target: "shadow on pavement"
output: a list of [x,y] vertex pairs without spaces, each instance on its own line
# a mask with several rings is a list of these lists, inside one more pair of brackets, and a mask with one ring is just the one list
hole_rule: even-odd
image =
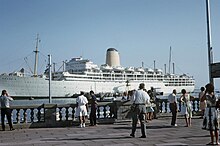
[[51,138],[40,140],[43,141],[66,141],[70,140],[75,141],[85,141],[89,140],[87,141],[92,140],[100,140],[109,139],[107,140],[112,139],[130,139],[133,137],[127,136],[123,136],[121,137],[108,137],[96,138],[92,137],[94,138],[68,138],[70,139],[62,138],[64,139],[60,138]]

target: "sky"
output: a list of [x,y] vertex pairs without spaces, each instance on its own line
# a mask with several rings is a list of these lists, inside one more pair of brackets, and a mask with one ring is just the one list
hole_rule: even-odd
[[[171,54],[172,61],[175,65],[175,74],[186,74],[194,77],[196,82],[196,88],[203,86],[209,82],[208,65],[207,32],[205,0],[0,0],[0,48],[1,52],[0,63],[0,73],[16,71],[24,66],[30,70],[33,70],[33,61],[36,42],[36,35],[39,34],[40,41],[39,46],[40,55],[39,59],[43,65],[39,64],[39,68],[38,72],[43,72],[47,61],[47,54],[52,54],[52,61],[56,63],[57,70],[62,61],[69,60],[74,57],[82,56],[84,58],[89,59],[98,65],[105,64],[105,59],[107,48],[113,48],[117,49],[120,55],[121,65],[124,67],[132,66],[139,67],[144,63],[144,67],[149,68],[153,68],[155,59],[156,68],[164,69],[164,64],[166,64],[168,70],[170,46],[172,49]],[[220,41],[217,40],[220,38],[220,0],[210,0],[213,56],[214,62],[220,62]],[[220,89],[220,79],[215,79],[215,88]]]

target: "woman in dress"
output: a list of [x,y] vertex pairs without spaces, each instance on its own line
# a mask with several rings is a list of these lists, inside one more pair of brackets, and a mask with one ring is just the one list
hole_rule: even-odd
[[187,127],[191,126],[192,111],[192,107],[191,100],[195,97],[188,95],[190,94],[187,94],[185,89],[183,89],[181,90],[182,96],[180,98],[181,104],[182,102],[181,109],[181,113],[185,116],[186,126]]
[[202,112],[202,114],[201,118],[204,118],[204,116],[206,105],[206,101],[204,100],[205,101],[201,101],[201,100],[205,93],[205,88],[203,87],[200,88],[201,92],[199,93],[200,105],[200,109]]
[[[205,86],[206,88],[205,94],[204,95],[201,100],[202,101],[206,100],[207,107],[206,107],[205,111],[205,115],[207,119],[207,124],[208,128],[210,131],[211,142],[208,144],[212,145],[215,144],[219,145],[219,131],[218,133],[219,128],[218,111],[218,109],[216,107],[217,99],[214,94],[214,88],[213,84],[210,84],[210,83]],[[214,135],[216,139],[216,143],[214,143]]]

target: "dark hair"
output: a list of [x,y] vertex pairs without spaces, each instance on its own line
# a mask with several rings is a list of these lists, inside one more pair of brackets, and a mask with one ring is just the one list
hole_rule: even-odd
[[84,95],[85,93],[86,92],[80,91],[80,95]]
[[140,89],[144,89],[145,88],[145,84],[143,83],[142,82],[139,86]]
[[1,96],[5,95],[7,92],[6,90],[2,90],[2,92]]
[[205,86],[207,92],[210,93],[214,92],[214,85],[210,83]]
[[92,90],[91,89],[90,94],[94,94],[94,91]]
[[206,89],[203,87],[201,87],[200,90],[203,91]]
[[187,90],[183,89],[181,91],[182,94],[185,94],[187,92],[185,91]]

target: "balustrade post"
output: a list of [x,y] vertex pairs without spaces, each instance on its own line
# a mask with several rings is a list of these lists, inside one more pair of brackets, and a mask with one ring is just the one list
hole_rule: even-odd
[[17,123],[20,123],[20,109],[15,110],[18,112],[16,114],[17,118],[16,116]]
[[23,109],[24,111],[23,115],[24,119],[24,121],[22,122],[27,123],[27,111],[26,113],[27,109]]
[[[58,111],[59,115],[59,121],[62,121],[62,107],[57,108],[59,109],[59,113]],[[58,120],[58,119],[57,118],[57,120]]]
[[31,114],[30,112],[31,115],[30,120],[31,118],[31,122],[34,122],[34,108],[29,109],[31,110]]
[[106,106],[104,106],[103,109],[103,115],[105,119],[106,117],[107,114],[106,113],[107,109],[106,111]]
[[162,113],[163,105],[163,100],[160,100],[159,105],[159,112]]
[[97,109],[97,116],[99,120],[100,118],[100,106],[98,106]]
[[76,114],[75,110],[75,106],[73,106],[72,109],[73,109],[72,112],[72,118],[74,122],[75,120],[75,112]]
[[68,115],[69,117],[68,113],[69,114],[68,108],[69,110],[69,107],[64,108],[66,109],[66,113],[65,111],[66,115],[65,118],[66,116],[66,121],[68,121]]

